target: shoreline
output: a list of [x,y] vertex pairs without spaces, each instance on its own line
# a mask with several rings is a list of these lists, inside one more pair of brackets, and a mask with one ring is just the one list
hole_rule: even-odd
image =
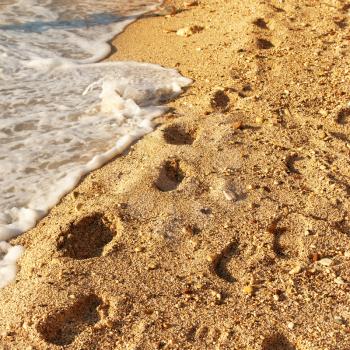
[[131,147],[127,153],[90,174],[33,229],[13,241],[26,247],[16,282],[0,291],[4,307],[0,311],[0,342],[9,349],[57,349],[63,346],[68,349],[159,349],[308,350],[345,349],[350,347],[349,272],[350,257],[348,180],[350,127],[348,105],[350,98],[346,35],[340,24],[346,8],[330,8],[323,4],[310,5],[307,0],[263,3],[256,0],[246,3],[230,1],[219,3],[213,0],[202,0],[196,5],[185,8],[180,0],[173,3],[182,10],[174,16],[142,18],[132,24],[112,42],[119,49],[109,60],[135,60],[178,69],[183,76],[194,79],[193,85],[169,105],[169,111],[157,120],[158,127]]

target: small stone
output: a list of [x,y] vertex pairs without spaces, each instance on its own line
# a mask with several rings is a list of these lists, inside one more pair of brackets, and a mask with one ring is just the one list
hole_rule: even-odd
[[293,330],[295,326],[296,325],[292,322],[288,322],[287,327],[291,330]]
[[116,325],[115,324],[111,319],[106,319],[104,323],[105,324],[107,328],[112,328]]
[[144,250],[143,247],[135,247],[134,251],[138,253],[138,252],[142,252]]
[[212,296],[216,298],[217,300],[221,300],[222,298],[222,297],[221,293],[218,292],[214,290],[210,290],[212,291],[210,292]]
[[[320,258],[319,254],[317,253],[314,253],[310,254],[310,259],[313,263],[317,262]],[[314,245],[310,245],[310,248],[316,248],[316,246]]]
[[319,114],[325,117],[326,115],[327,117],[327,113],[328,114],[326,110],[322,109],[320,109],[319,112]]
[[215,256],[213,255],[208,255],[206,258],[207,261],[210,262],[214,262],[215,260]]
[[196,240],[191,240],[190,238],[189,243],[193,246],[191,247],[195,250],[197,250],[199,246],[199,242]]
[[343,285],[347,283],[343,280],[343,278],[339,276],[335,278],[334,281],[335,283],[339,285]]
[[191,0],[187,1],[184,1],[183,4],[184,7],[187,8],[195,6],[198,6],[198,1],[194,0],[191,1]]
[[147,269],[149,270],[153,270],[157,269],[158,265],[159,264],[154,263],[150,263],[149,265],[148,263]]
[[233,192],[228,190],[224,190],[223,193],[226,199],[226,200],[231,201],[233,201],[235,198],[235,196]]
[[242,129],[243,124],[242,121],[236,121],[232,123],[231,126],[234,130]]
[[74,299],[77,297],[73,294],[70,294],[69,297],[70,299]]
[[333,261],[333,260],[328,258],[325,258],[318,260],[318,263],[323,266],[326,266],[327,267],[332,265]]
[[345,251],[344,253],[344,257],[348,257],[346,258],[350,257],[350,251]]
[[306,228],[304,232],[304,236],[308,236],[312,234],[312,230],[310,228]]
[[1,337],[6,337],[11,333],[7,331],[6,331],[2,331],[0,334]]
[[327,135],[326,134],[323,130],[320,130],[319,133],[318,132],[320,138],[322,139],[326,138]]
[[51,260],[51,264],[59,264],[60,263],[60,259],[56,258],[52,258]]
[[297,266],[293,268],[293,269],[289,271],[290,272],[288,273],[292,275],[300,273],[302,271],[302,267],[301,265],[297,265]]
[[118,208],[125,209],[127,208],[127,203],[118,203],[117,206]]
[[254,291],[254,287],[251,285],[246,285],[243,289],[243,293],[247,295],[252,295]]
[[255,120],[256,124],[261,125],[264,123],[264,118],[260,117],[256,117]]
[[275,301],[279,301],[280,299],[279,295],[278,294],[274,294],[273,297],[273,298]]
[[344,324],[347,322],[342,318],[344,317],[339,316],[335,316],[334,319],[335,322],[339,324]]

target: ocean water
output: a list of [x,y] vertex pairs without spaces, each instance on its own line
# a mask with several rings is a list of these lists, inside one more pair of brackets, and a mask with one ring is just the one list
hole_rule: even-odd
[[121,0],[5,0],[0,3],[0,229],[0,288],[15,278],[16,261],[23,251],[21,247],[12,247],[7,241],[31,228],[68,192],[77,184],[83,175],[101,166],[121,152],[132,142],[153,129],[152,119],[162,114],[166,108],[161,104],[180,93],[182,88],[190,84],[190,80],[181,76],[177,71],[150,64],[131,62],[100,62],[112,52],[109,41],[139,16],[156,8],[161,1]]

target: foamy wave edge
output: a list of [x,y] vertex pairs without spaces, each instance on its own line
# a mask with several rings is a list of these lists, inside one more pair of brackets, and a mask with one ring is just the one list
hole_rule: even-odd
[[[105,152],[97,155],[78,170],[70,174],[61,180],[57,185],[58,190],[50,195],[45,207],[39,209],[35,208],[12,208],[11,215],[12,222],[8,224],[1,223],[6,221],[4,214],[0,212],[0,289],[4,287],[15,280],[17,271],[17,262],[24,252],[24,248],[19,245],[13,246],[6,242],[35,227],[36,223],[41,219],[46,216],[50,209],[56,205],[65,195],[74,189],[83,177],[94,170],[98,169],[117,156],[121,154],[134,142],[154,130],[153,119],[163,114],[167,110],[165,106],[154,105],[153,108],[158,108],[158,111],[151,113],[139,124],[136,131],[125,135],[118,139],[113,147]],[[138,64],[152,66],[167,70],[172,76],[168,85],[164,87],[169,97],[169,88],[173,93],[169,98],[175,98],[182,92],[182,88],[191,84],[192,80],[184,77],[179,74],[177,70],[164,68],[158,65],[152,64],[136,63]],[[128,103],[131,99],[124,99],[117,94],[118,103]],[[97,65],[113,65],[113,63],[97,63]],[[83,65],[88,68],[89,64]],[[101,99],[104,100],[101,94]],[[132,103],[136,104],[133,100]]]

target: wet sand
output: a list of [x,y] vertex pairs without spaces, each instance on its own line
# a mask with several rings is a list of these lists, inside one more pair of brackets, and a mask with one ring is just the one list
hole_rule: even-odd
[[157,121],[157,129],[132,146],[130,151],[90,175],[33,229],[14,241],[26,247],[16,282],[0,291],[0,344],[5,349],[124,349],[342,350],[350,348],[350,223],[349,219],[350,201],[350,121],[348,5],[343,1],[322,2],[309,0],[261,1],[225,1],[203,0],[190,7],[179,1],[172,3],[178,10],[174,16],[149,16],[131,25],[113,42],[119,51],[109,59],[145,61],[175,68],[195,82],[179,98],[169,104],[170,110]]

